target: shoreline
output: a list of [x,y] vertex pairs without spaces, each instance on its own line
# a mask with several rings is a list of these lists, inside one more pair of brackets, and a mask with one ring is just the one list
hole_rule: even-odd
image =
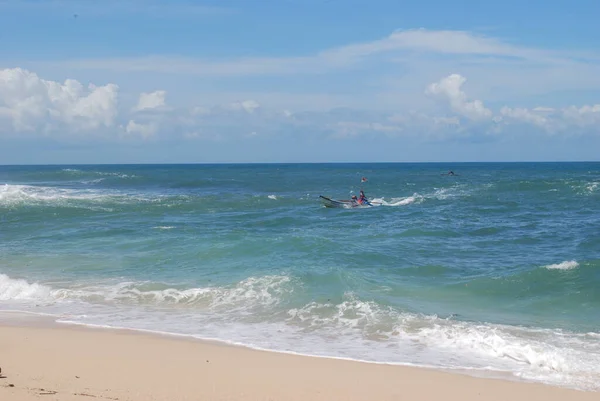
[[[0,330],[3,326],[24,327],[35,327],[90,331],[103,331],[146,336],[201,343],[212,345],[237,348],[258,352],[273,353],[296,357],[332,360],[371,365],[421,369],[460,375],[477,378],[502,380],[512,382],[538,384],[578,391],[588,392],[593,390],[583,389],[572,386],[564,386],[532,380],[524,379],[516,375],[512,371],[487,368],[450,367],[404,362],[390,362],[329,355],[324,355],[298,352],[291,350],[284,350],[273,348],[265,348],[228,340],[173,332],[116,326],[76,322],[67,320],[60,320],[60,315],[47,314],[15,310],[0,310]],[[5,321],[7,315],[15,315],[9,317],[9,322]],[[21,315],[20,319],[15,316]],[[23,323],[28,320],[27,324]]]
[[[376,365],[406,367],[420,369],[426,369],[456,374],[464,374],[469,376],[498,379],[518,382],[546,384],[539,382],[525,380],[513,375],[512,372],[493,369],[475,368],[453,368],[422,364],[368,360],[349,357],[305,353],[288,350],[270,349],[222,339],[196,336],[196,335],[145,329],[77,322],[66,320],[60,321],[60,315],[47,314],[16,310],[0,310],[0,328],[5,326],[20,327],[71,329],[87,331],[110,331],[161,337],[185,341],[197,342],[223,346],[239,348],[260,352],[275,353],[300,357],[335,360]],[[6,315],[23,315],[18,318],[11,316],[6,321]],[[481,372],[483,375],[472,375],[467,372]],[[23,324],[26,317],[30,317],[28,324]],[[563,387],[581,391],[587,391],[575,388]],[[492,376],[485,375],[491,373]]]
[[80,325],[58,323],[48,316],[41,319],[32,315],[6,319],[7,314],[16,316],[16,312],[1,312],[0,317],[0,365],[6,378],[0,380],[0,398],[21,401],[39,399],[40,389],[51,391],[61,400],[78,400],[92,396],[100,399],[139,400],[211,399],[220,400],[368,400],[417,399],[446,398],[452,400],[498,399],[531,399],[560,400],[568,397],[573,400],[590,400],[598,398],[597,392],[577,390],[538,383],[477,376],[442,369],[377,363],[253,349],[245,346],[184,336],[125,329],[91,327]]

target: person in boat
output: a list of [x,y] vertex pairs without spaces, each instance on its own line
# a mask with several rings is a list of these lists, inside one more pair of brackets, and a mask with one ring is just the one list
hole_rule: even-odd
[[359,202],[358,199],[356,195],[352,195],[351,200],[352,204],[356,205],[360,203]]
[[449,176],[453,176],[456,174],[452,171],[449,171],[448,174]]
[[370,204],[363,191],[362,189],[359,194],[358,203],[362,205],[365,204]]

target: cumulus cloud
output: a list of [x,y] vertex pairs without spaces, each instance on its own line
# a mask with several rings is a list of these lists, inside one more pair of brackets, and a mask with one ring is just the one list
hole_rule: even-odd
[[482,101],[478,100],[468,101],[466,93],[461,90],[462,85],[466,82],[466,78],[458,74],[451,74],[438,82],[430,84],[425,93],[442,97],[449,101],[450,106],[453,111],[463,116],[472,120],[477,120],[488,119],[492,117],[492,111],[488,109],[484,106]]
[[600,130],[600,103],[595,105],[587,105],[580,107],[572,106],[565,108],[562,112],[565,119],[579,127],[583,127],[592,125],[597,126]]
[[[75,80],[69,78],[62,83],[54,81],[44,80],[34,73],[20,68],[0,70],[0,116],[8,121],[14,132],[30,131],[47,131],[55,127],[64,127],[79,131],[90,131],[113,127],[118,111],[118,86],[114,84],[108,84],[100,87],[90,83],[87,87]],[[5,131],[9,130],[7,126],[0,126]]]
[[544,107],[536,107],[531,109],[523,108],[519,108],[501,107],[499,115],[494,119],[501,125],[525,125],[535,129],[540,129],[544,132],[554,134],[576,135],[589,133],[594,134],[600,134],[600,104],[595,105],[571,106],[559,109]]
[[[562,108],[556,108],[541,106],[530,108],[504,106],[496,113],[485,107],[481,100],[468,100],[467,94],[462,90],[462,86],[466,82],[466,78],[458,74],[452,74],[427,86],[425,93],[429,95],[440,97],[446,101],[453,112],[475,123],[479,133],[492,132],[496,133],[503,132],[510,132],[510,126],[522,126],[530,130],[538,130],[545,133],[556,134],[562,133],[571,135],[581,133],[600,133],[600,104],[595,105],[573,106]],[[442,120],[438,117],[433,117],[433,121],[440,123],[451,129],[461,126],[461,131],[469,128],[454,117]],[[480,123],[487,123],[487,132],[485,126]]]
[[143,110],[164,108],[166,104],[165,99],[166,95],[166,91],[162,90],[158,90],[150,93],[141,93],[137,104],[134,108],[134,111],[139,111]]
[[126,133],[134,136],[137,135],[145,139],[147,139],[154,136],[158,130],[158,125],[155,123],[141,124],[143,123],[137,123],[133,120],[130,120],[125,128]]
[[547,112],[542,108],[538,108],[531,110],[524,108],[510,108],[505,106],[501,108],[500,113],[501,116],[507,119],[519,122],[531,123],[532,124],[541,127],[547,127],[549,121],[547,116]]
[[239,102],[235,102],[229,105],[229,107],[233,110],[242,110],[246,112],[247,113],[253,113],[260,107],[259,103],[254,100],[244,100],[246,101]]
[[270,137],[321,138],[327,137],[348,140],[360,136],[406,137],[411,136],[425,140],[481,138],[487,134],[510,133],[512,128],[517,127],[519,132],[536,132],[557,134],[598,133],[600,125],[600,105],[590,105],[555,108],[540,106],[529,108],[504,106],[495,111],[486,107],[481,100],[471,99],[463,88],[467,78],[459,74],[452,74],[428,85],[424,82],[425,94],[442,100],[446,110],[399,110],[393,113],[341,108],[318,112],[279,110],[262,106],[257,100],[249,99],[217,105],[191,105],[186,107],[170,108],[166,106],[166,91],[160,90],[141,93],[134,109],[125,109],[118,104],[118,85],[85,85],[69,78],[62,83],[43,79],[34,73],[19,68],[0,70],[0,131],[15,134],[28,131],[32,135],[53,135],[57,136],[102,133],[107,139],[152,140],[170,139],[234,141],[238,139],[251,140]]
[[460,126],[460,119],[455,116],[453,117],[434,117],[432,118],[434,126],[439,129],[449,129],[456,128]]

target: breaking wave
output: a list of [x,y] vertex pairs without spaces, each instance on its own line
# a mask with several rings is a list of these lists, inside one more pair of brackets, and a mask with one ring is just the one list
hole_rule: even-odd
[[158,306],[173,305],[181,305],[214,308],[225,307],[247,307],[253,305],[269,306],[278,303],[278,296],[291,289],[289,276],[278,276],[250,277],[232,286],[216,287],[191,288],[185,289],[160,283],[144,282],[123,282],[114,284],[94,285],[83,285],[76,287],[55,289],[45,285],[36,283],[31,284],[21,279],[13,279],[0,273],[0,300],[4,301],[17,300],[29,300],[51,304],[61,301],[71,301],[76,300],[94,303],[134,305],[154,305]]
[[572,261],[564,261],[560,263],[556,264],[553,264],[545,266],[546,269],[551,270],[570,270],[575,269],[579,267],[579,263],[574,260],[570,260]]
[[123,179],[130,178],[135,178],[139,176],[132,174],[127,174],[119,172],[113,172],[91,171],[84,170],[69,168],[65,168],[60,171],[68,174],[76,176],[91,175],[110,177],[125,178]]
[[441,317],[407,312],[369,300],[365,300],[348,291],[341,300],[323,302],[311,301],[298,303],[294,295],[303,286],[297,278],[284,275],[250,277],[229,285],[189,288],[150,282],[101,283],[58,288],[40,283],[32,283],[0,274],[0,299],[7,306],[37,305],[30,308],[40,312],[60,312],[60,320],[74,323],[150,330],[215,339],[259,348],[321,356],[340,357],[375,362],[419,365],[461,369],[489,369],[514,372],[520,378],[586,389],[599,390],[600,376],[600,344],[597,340],[598,333],[582,333],[461,321],[451,317]]
[[78,189],[29,185],[3,184],[0,188],[0,207],[41,206],[78,207],[88,208],[92,206],[98,209],[111,211],[110,206],[117,204],[128,204],[160,202],[174,198],[184,200],[188,198],[185,196],[175,196],[154,194],[134,193],[128,193],[115,190]]

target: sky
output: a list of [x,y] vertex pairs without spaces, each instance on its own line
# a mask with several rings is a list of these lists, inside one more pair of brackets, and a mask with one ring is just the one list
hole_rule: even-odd
[[552,1],[340,0],[75,0],[0,0],[0,164],[323,162],[599,161],[600,151],[600,2],[590,0]]

